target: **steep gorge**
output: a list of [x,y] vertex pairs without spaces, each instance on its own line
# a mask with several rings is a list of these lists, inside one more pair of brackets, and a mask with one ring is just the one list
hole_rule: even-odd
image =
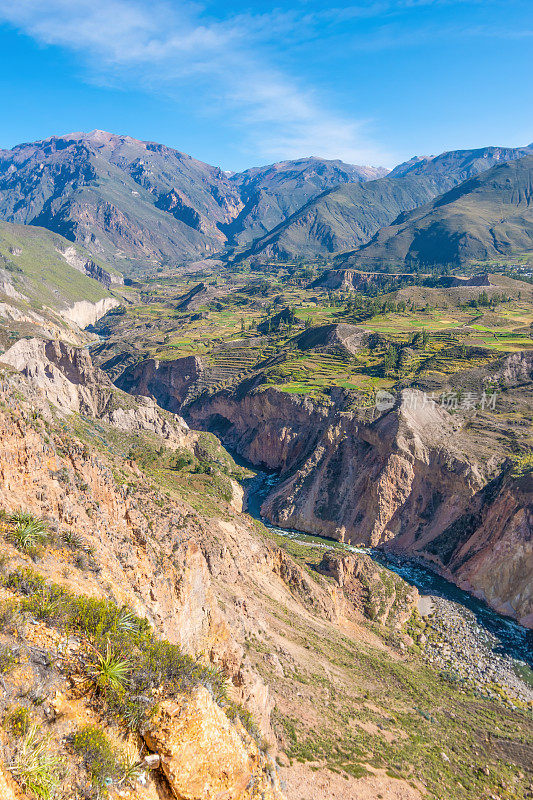
[[[444,680],[422,660],[405,628],[419,595],[401,579],[386,572],[365,555],[327,552],[314,568],[304,559],[296,560],[262,527],[241,510],[234,474],[238,469],[212,435],[192,430],[176,415],[158,408],[152,399],[123,394],[93,365],[87,351],[54,342],[20,340],[6,355],[0,371],[0,536],[3,579],[0,591],[4,620],[0,649],[22,659],[2,677],[6,688],[0,704],[5,720],[15,699],[38,724],[65,764],[62,798],[93,797],[89,789],[80,794],[85,768],[72,754],[71,742],[88,724],[124,747],[124,724],[109,716],[104,694],[85,689],[83,638],[66,630],[55,606],[63,601],[85,609],[83,597],[115,608],[131,627],[133,613],[159,637],[198,660],[197,675],[207,665],[225,677],[225,690],[220,696],[212,681],[166,694],[164,686],[155,686],[155,711],[140,731],[126,738],[139,759],[140,780],[110,785],[109,798],[207,800],[220,795],[229,800],[300,800],[311,795],[321,800],[382,797],[386,800],[419,800],[424,796],[440,796],[444,779],[447,795],[475,800],[491,785],[499,763],[491,757],[488,778],[470,742],[456,755],[457,734],[478,711],[477,700]],[[285,463],[286,477],[314,451],[302,434],[310,417],[318,432],[315,450],[323,447],[335,421],[311,403],[272,392],[263,420],[270,428],[253,441],[240,436],[240,450],[270,446],[269,459]],[[21,510],[44,522],[49,532],[46,544],[29,554],[9,534],[10,515]],[[492,698],[490,707],[523,739],[525,733],[523,713]],[[443,715],[430,727],[418,709],[422,702],[429,713],[444,702],[452,705],[458,716]],[[285,419],[285,435],[275,437],[274,415],[282,422],[293,401],[298,408],[299,431]],[[6,602],[31,606],[32,615],[5,616]],[[23,797],[3,767],[7,796]],[[4,726],[0,734],[8,753],[17,751]],[[520,790],[527,782],[526,770],[509,778]],[[441,776],[442,751],[450,760],[450,770]],[[477,723],[486,731],[484,704]],[[252,419],[255,401],[252,394],[246,401]],[[527,763],[527,744],[517,763]],[[406,764],[392,775],[389,764]],[[151,702],[143,695],[131,698],[139,703]],[[202,468],[182,472],[186,463]],[[231,428],[226,408],[226,436]],[[480,765],[472,774],[472,757]],[[270,756],[261,737],[271,744]]]
[[[344,411],[342,404],[319,405],[304,396],[294,395],[244,382],[233,391],[223,390],[197,399],[184,408],[191,426],[214,432],[229,448],[253,464],[279,472],[279,482],[263,503],[261,513],[274,524],[351,543],[383,547],[423,559],[446,577],[484,599],[498,611],[514,616],[528,626],[533,624],[533,597],[530,579],[533,558],[532,495],[531,476],[514,477],[503,451],[484,452],[476,436],[470,435],[466,416],[449,412],[414,389],[401,390],[394,408],[381,413],[375,409]],[[154,362],[142,362],[122,377],[121,385],[133,392],[152,394],[173,410],[180,408],[191,382],[189,358],[154,366]],[[531,385],[532,355],[525,353],[506,357],[498,367],[500,378],[511,392],[515,386]],[[487,417],[482,425],[496,424]]]

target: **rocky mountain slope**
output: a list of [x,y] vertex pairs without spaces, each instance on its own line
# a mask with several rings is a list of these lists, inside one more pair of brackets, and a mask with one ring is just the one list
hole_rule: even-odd
[[429,158],[414,160],[398,167],[383,178],[360,185],[351,183],[325,192],[304,206],[285,222],[254,243],[242,256],[260,260],[275,258],[290,259],[300,256],[312,258],[358,247],[369,241],[379,229],[391,223],[402,213],[426,204],[432,199],[471,177],[505,161],[517,159],[532,151],[528,148],[498,148],[490,147],[477,150],[453,151]]
[[179,263],[195,257],[206,256],[222,249],[229,238],[235,242],[263,232],[283,220],[301,204],[330,186],[349,180],[363,180],[382,174],[380,170],[315,159],[285,162],[230,177],[223,171],[163,145],[98,131],[53,137],[40,142],[19,145],[11,150],[0,152],[0,217],[8,221],[42,226],[83,244],[97,255],[114,262],[122,271],[151,270],[155,265]]
[[83,247],[73,244],[61,236],[39,227],[0,222],[0,342],[5,348],[12,339],[24,335],[39,333],[44,337],[61,336],[75,342],[80,342],[81,329],[95,322],[119,302],[109,290],[123,284],[122,276],[106,264],[92,259]]
[[244,206],[238,216],[230,223],[223,228],[231,245],[245,245],[266,234],[289,217],[309,201],[327,189],[348,183],[361,183],[381,177],[387,173],[385,168],[349,165],[341,161],[332,161],[315,157],[282,162],[263,167],[253,168],[231,176],[231,181],[238,187]]
[[194,254],[205,254],[219,249],[224,239],[216,223],[226,222],[239,212],[241,204],[237,191],[231,187],[222,171],[158,144],[140,142],[129,137],[95,131],[89,134],[76,134],[18,146],[0,154],[0,215],[7,220],[46,227],[90,247],[95,252],[116,262],[123,269],[138,261],[145,265],[180,260]]
[[518,160],[499,165],[465,182],[437,198],[431,203],[408,213],[400,215],[393,225],[383,227],[368,244],[341,259],[343,264],[360,264],[374,267],[389,263],[422,264],[449,263],[458,264],[474,260],[486,260],[531,250],[533,246],[533,156],[527,156]]

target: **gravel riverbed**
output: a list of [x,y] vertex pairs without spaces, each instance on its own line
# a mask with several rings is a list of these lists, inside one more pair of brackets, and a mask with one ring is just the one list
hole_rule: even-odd
[[475,614],[470,610],[442,597],[431,597],[432,611],[427,618],[427,626],[424,632],[419,634],[417,643],[426,659],[454,679],[467,683],[490,696],[496,696],[513,706],[516,702],[533,705],[533,688],[521,678],[517,671],[517,667],[520,662],[508,654],[499,652],[500,644],[499,638],[479,625]]

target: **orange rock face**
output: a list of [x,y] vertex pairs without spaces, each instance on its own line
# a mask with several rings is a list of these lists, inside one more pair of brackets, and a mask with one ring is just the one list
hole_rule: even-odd
[[188,697],[162,703],[145,737],[148,746],[160,755],[162,767],[177,800],[245,800],[262,797],[266,800],[281,798],[275,772],[271,772],[269,763],[256,744],[239,723],[232,723],[221,708],[215,703],[207,689],[201,686]]

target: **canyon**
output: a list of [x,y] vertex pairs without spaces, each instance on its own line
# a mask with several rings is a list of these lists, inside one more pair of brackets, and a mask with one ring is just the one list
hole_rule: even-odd
[[[0,704],[0,794],[10,800],[235,800],[518,800],[533,795],[531,640],[533,627],[533,483],[530,424],[533,383],[530,252],[531,148],[481,148],[412,159],[391,171],[318,158],[295,159],[231,174],[163,145],[98,131],[57,136],[0,152]],[[369,253],[369,272],[357,269],[361,252]],[[462,230],[442,226],[448,212]],[[487,245],[497,211],[500,227]]]
[[[394,406],[381,413],[376,409],[346,412],[341,403],[319,406],[310,399],[256,386],[251,379],[230,390],[223,390],[183,405],[192,385],[202,374],[202,362],[197,357],[159,363],[149,359],[125,370],[116,383],[131,392],[156,397],[163,406],[175,411],[182,410],[192,427],[213,431],[231,450],[252,464],[278,472],[279,482],[262,503],[261,514],[277,525],[369,547],[383,547],[424,559],[443,575],[487,601],[492,607],[531,626],[533,622],[533,596],[530,578],[533,562],[531,475],[515,476],[496,440],[491,454],[480,451],[479,442],[467,432],[473,414],[453,414],[418,389],[403,389],[394,400]],[[514,395],[525,400],[533,375],[533,359],[530,352],[508,356],[497,363],[495,376],[511,404]],[[477,414],[477,426],[483,426],[483,413]],[[494,421],[486,415],[487,434]]]

